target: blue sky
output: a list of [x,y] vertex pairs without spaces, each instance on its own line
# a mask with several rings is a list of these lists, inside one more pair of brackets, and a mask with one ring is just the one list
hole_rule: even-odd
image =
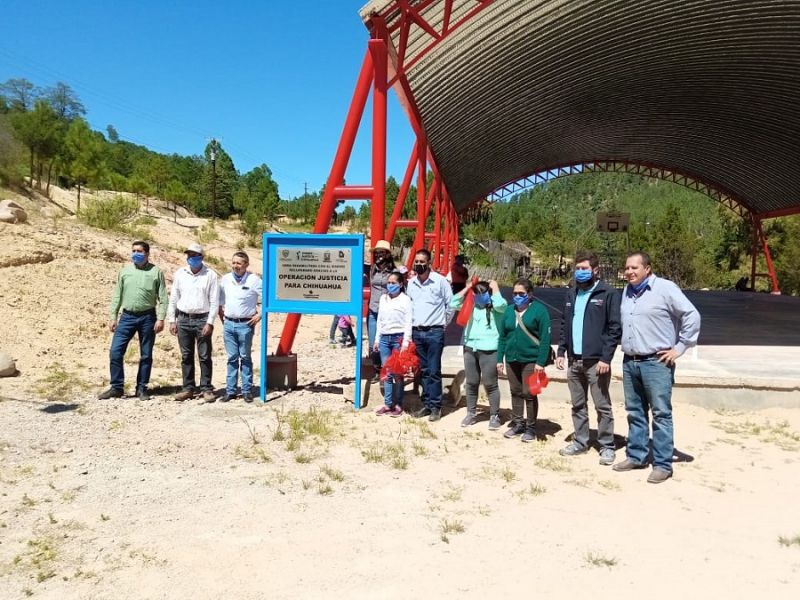
[[[265,162],[272,170],[283,198],[302,194],[304,181],[311,190],[318,190],[326,180],[369,36],[357,13],[365,0],[321,0],[303,3],[291,1],[121,0],[110,2],[79,0],[3,0],[3,21],[0,25],[0,83],[19,76],[45,88],[61,80],[73,88],[87,109],[87,119],[95,130],[113,124],[122,137],[163,153],[200,154],[210,137],[219,139],[241,173]],[[401,179],[414,141],[403,110],[390,92],[387,173]],[[369,115],[367,111],[347,175],[347,183],[369,183]]]

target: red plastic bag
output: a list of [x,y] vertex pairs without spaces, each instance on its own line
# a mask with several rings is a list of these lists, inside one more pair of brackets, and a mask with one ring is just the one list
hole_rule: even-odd
[[478,277],[473,276],[469,289],[465,295],[463,303],[456,318],[457,324],[462,327],[466,327],[472,315],[474,306],[474,294],[471,288],[478,283]]
[[545,372],[536,370],[530,375],[527,380],[529,391],[532,396],[535,396],[541,393],[543,389],[547,387],[549,380]]
[[390,375],[407,378],[414,378],[419,369],[419,359],[416,353],[416,347],[412,341],[405,350],[394,349],[389,357],[382,367],[380,375],[380,379],[385,382]]

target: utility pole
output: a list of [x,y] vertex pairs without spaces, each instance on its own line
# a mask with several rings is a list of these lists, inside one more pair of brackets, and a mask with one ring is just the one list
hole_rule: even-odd
[[304,182],[304,197],[307,196],[308,192],[307,191],[307,182]]
[[212,170],[211,189],[211,202],[212,222],[215,222],[216,212],[216,172],[215,167],[217,148],[217,140],[211,139],[210,156]]

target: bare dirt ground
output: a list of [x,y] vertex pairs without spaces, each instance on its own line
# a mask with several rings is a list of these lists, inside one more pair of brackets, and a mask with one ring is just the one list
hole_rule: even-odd
[[[548,389],[541,399],[539,441],[528,445],[506,440],[483,421],[466,431],[459,427],[464,407],[452,408],[440,423],[374,416],[377,403],[357,413],[351,405],[354,352],[326,346],[329,317],[305,317],[297,339],[301,390],[270,393],[268,405],[175,403],[171,395],[181,379],[177,343],[168,333],[157,339],[152,401],[94,399],[108,381],[107,307],[116,273],[128,257],[130,239],[85,227],[71,218],[46,216],[35,202],[21,198],[31,215],[30,225],[0,225],[0,350],[16,357],[21,376],[0,380],[0,599],[13,598],[363,598],[545,596],[560,598],[597,595],[667,597],[796,598],[800,584],[800,477],[800,410],[712,411],[686,404],[675,405],[676,441],[688,460],[675,465],[675,478],[659,486],[646,484],[647,471],[620,474],[598,464],[596,451],[567,461],[557,453],[572,429],[564,388]],[[196,239],[198,221],[180,218],[178,225],[159,218],[151,258],[169,274],[182,263],[181,246]],[[211,254],[227,261],[240,237],[233,226],[216,224],[220,239],[207,244]],[[225,366],[220,331],[215,331],[215,384],[223,386]],[[620,446],[627,430],[621,398],[614,398]],[[282,316],[271,318],[269,347],[274,349]],[[126,360],[129,382],[137,359],[134,350]],[[408,391],[408,404],[413,408],[418,399]],[[259,253],[247,248],[257,266]]]

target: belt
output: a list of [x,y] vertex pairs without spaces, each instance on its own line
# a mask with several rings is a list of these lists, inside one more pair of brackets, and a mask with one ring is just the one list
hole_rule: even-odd
[[225,317],[224,320],[236,323],[248,322],[256,315],[252,315],[254,316],[239,318],[235,318]]
[[202,313],[187,313],[182,311],[176,310],[176,316],[181,317],[197,319],[207,319],[209,314],[208,312]]
[[121,311],[125,314],[133,316],[142,316],[151,314],[155,314],[155,308],[151,308],[143,311],[135,311],[124,309]]
[[644,361],[651,360],[658,357],[658,353],[650,353],[652,354],[641,355],[625,354],[624,357],[625,360],[630,360],[638,362],[639,361]]
[[424,331],[422,332],[429,331],[435,329],[442,329],[445,327],[442,325],[432,325],[430,326],[416,326],[412,327],[413,330]]

